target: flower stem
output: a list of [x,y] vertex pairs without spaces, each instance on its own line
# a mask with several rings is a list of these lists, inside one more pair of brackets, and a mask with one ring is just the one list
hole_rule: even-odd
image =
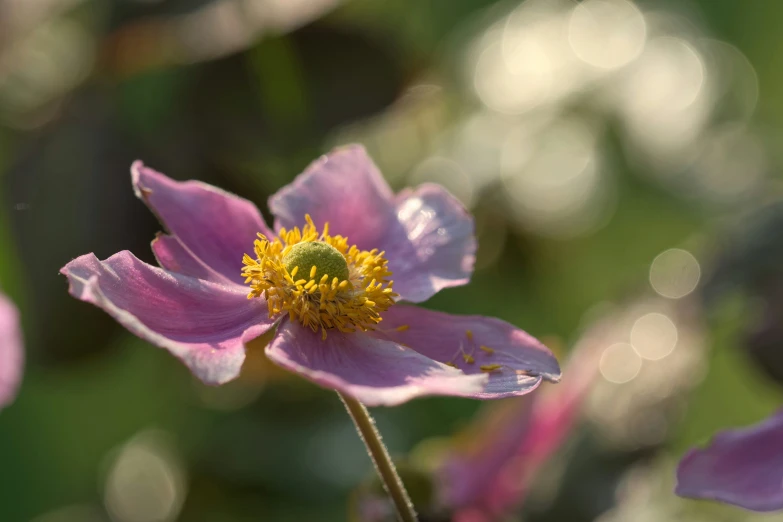
[[403,522],[417,522],[418,519],[409,496],[399,476],[370,414],[366,407],[358,401],[338,392],[338,393],[352,419],[373,463],[386,491],[393,500],[399,519]]

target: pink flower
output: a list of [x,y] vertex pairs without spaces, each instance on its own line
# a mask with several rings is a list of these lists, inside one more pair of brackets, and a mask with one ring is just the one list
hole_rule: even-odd
[[253,203],[197,181],[177,182],[137,162],[131,167],[134,191],[159,218],[169,232],[154,239],[152,248],[162,269],[147,265],[125,250],[101,262],[91,253],[71,261],[60,271],[68,278],[72,296],[99,306],[135,334],[177,355],[204,383],[220,384],[237,377],[245,357],[245,344],[275,327],[276,335],[264,350],[271,361],[324,387],[335,389],[370,405],[395,405],[421,395],[454,395],[485,399],[522,395],[534,390],[544,379],[557,381],[561,375],[556,359],[539,341],[506,322],[479,316],[453,316],[405,304],[425,301],[439,290],[468,283],[474,260],[473,220],[455,198],[439,186],[427,184],[395,195],[361,146],[339,149],[313,163],[302,175],[270,198],[269,207],[276,220],[274,230],[269,229]]
[[750,510],[763,512],[783,510],[783,410],[762,422],[746,428],[727,431],[717,434],[705,449],[693,449],[683,458],[678,467],[676,493],[684,497],[715,500],[735,505]]
[[474,444],[449,454],[441,467],[438,480],[440,501],[452,511],[454,522],[487,522],[504,519],[523,503],[529,487],[537,472],[567,439],[578,417],[581,407],[598,372],[598,361],[605,345],[588,336],[574,350],[566,366],[567,379],[557,387],[551,387],[529,396],[494,405],[474,423],[471,438]]
[[19,323],[19,314],[13,303],[0,293],[0,409],[11,403],[15,398],[22,378],[23,362],[24,357],[21,331]]

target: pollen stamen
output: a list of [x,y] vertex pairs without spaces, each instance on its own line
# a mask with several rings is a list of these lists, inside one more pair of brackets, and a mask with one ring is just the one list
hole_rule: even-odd
[[[457,352],[447,364],[451,365],[455,365],[454,361],[457,357],[461,357],[466,364],[475,364],[476,358],[481,355],[476,350],[477,348],[485,354],[483,357],[491,356],[496,350],[484,345],[477,345],[474,334],[472,330],[466,330],[465,335],[468,343],[460,342]],[[480,365],[480,370],[487,372],[492,372],[498,370],[501,366],[496,364]]]
[[[364,251],[349,245],[346,237],[329,235],[327,222],[320,234],[311,218],[306,215],[307,224],[300,230],[297,226],[291,230],[280,229],[278,238],[270,239],[260,233],[254,244],[255,259],[249,255],[244,254],[242,274],[250,288],[248,298],[262,297],[266,299],[270,319],[279,314],[287,314],[292,321],[297,321],[316,332],[320,331],[324,340],[329,329],[347,333],[373,330],[382,319],[380,314],[391,306],[398,295],[392,291],[391,273],[383,253],[376,250]],[[309,277],[294,279],[303,269],[307,271]]]

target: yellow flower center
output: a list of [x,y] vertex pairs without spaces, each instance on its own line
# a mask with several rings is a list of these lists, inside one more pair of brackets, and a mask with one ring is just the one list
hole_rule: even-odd
[[244,254],[242,274],[250,288],[249,299],[263,296],[266,300],[270,317],[286,313],[294,320],[316,332],[320,330],[324,339],[330,329],[348,332],[372,330],[382,319],[380,314],[392,305],[397,294],[393,292],[391,276],[384,253],[376,250],[364,251],[349,245],[346,237],[328,234],[328,222],[324,226],[324,231],[320,234],[308,214],[306,226],[288,231],[281,228],[278,238],[270,239],[259,233],[254,245],[255,258]]
[[285,268],[290,273],[297,269],[302,273],[306,270],[316,268],[315,276],[311,278],[318,281],[325,275],[330,279],[336,276],[340,282],[349,279],[349,271],[345,256],[333,246],[328,243],[316,241],[308,241],[294,244],[287,253],[283,255],[282,261]]

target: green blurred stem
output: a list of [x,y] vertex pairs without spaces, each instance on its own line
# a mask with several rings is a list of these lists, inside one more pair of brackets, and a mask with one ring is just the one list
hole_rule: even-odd
[[370,414],[366,407],[358,401],[337,392],[343,402],[355,425],[359,434],[367,449],[368,453],[387,492],[393,500],[399,519],[403,522],[417,522],[418,520],[410,498],[399,476]]

